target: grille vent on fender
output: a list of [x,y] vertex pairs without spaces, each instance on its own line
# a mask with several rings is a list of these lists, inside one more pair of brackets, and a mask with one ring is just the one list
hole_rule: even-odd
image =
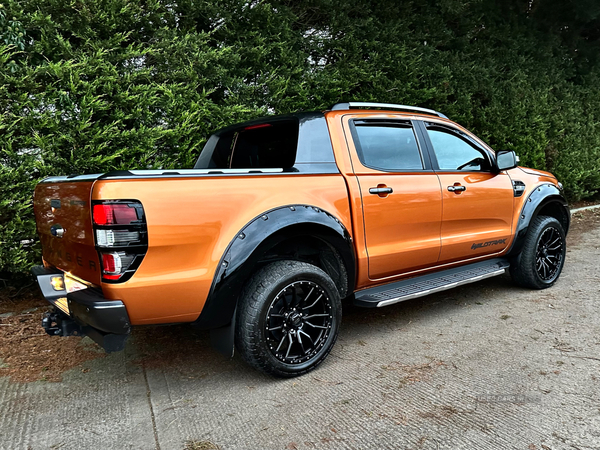
[[525,190],[525,183],[521,181],[517,180],[512,181],[514,193],[514,197],[521,197],[523,194]]

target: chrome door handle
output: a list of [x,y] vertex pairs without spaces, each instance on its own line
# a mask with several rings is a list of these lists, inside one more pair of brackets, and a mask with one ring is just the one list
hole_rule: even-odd
[[448,191],[453,192],[459,192],[466,191],[466,187],[464,186],[448,186],[447,189]]
[[393,191],[394,190],[390,187],[375,187],[369,189],[369,193],[378,195],[379,194],[391,194]]

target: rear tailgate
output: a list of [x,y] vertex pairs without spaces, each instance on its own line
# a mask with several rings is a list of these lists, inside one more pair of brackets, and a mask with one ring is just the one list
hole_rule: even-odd
[[92,187],[98,175],[71,178],[57,177],[47,179],[37,185],[34,194],[34,208],[38,232],[41,241],[44,260],[62,270],[89,282],[99,285],[101,272],[98,254],[95,248],[90,205]]

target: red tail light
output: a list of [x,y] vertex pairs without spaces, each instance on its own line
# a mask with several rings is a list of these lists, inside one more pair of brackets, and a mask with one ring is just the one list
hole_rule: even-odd
[[123,282],[130,278],[138,268],[147,250],[147,230],[145,216],[142,204],[138,201],[132,200],[114,200],[93,203],[93,220],[96,245],[102,265],[102,278],[104,282]]
[[95,204],[93,210],[94,223],[97,225],[128,225],[139,220],[137,213],[137,205],[141,206],[141,204],[119,203],[105,203],[101,204]]
[[102,265],[104,273],[118,273],[121,269],[121,265],[117,255],[114,253],[102,253]]
[[113,281],[115,280],[119,280],[123,275],[131,266],[137,255],[123,252],[113,252],[111,253],[100,253],[102,262],[103,276],[104,279]]

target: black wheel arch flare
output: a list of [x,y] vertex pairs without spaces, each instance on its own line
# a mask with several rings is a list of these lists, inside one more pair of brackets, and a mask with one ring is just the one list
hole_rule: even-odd
[[570,225],[570,214],[567,202],[559,188],[551,183],[545,183],[536,187],[529,195],[525,201],[520,214],[518,222],[515,228],[515,237],[507,256],[515,256],[519,254],[521,250],[530,224],[533,219],[538,216],[541,210],[551,205],[560,208],[561,214],[557,218],[562,224],[566,235]]
[[246,282],[256,269],[258,264],[269,251],[278,244],[295,237],[309,236],[320,239],[335,249],[344,264],[348,279],[347,285],[349,293],[354,289],[356,275],[356,260],[352,238],[345,226],[336,217],[320,208],[308,205],[288,205],[265,212],[251,220],[236,236],[230,243],[220,261],[214,276],[210,291],[203,309],[195,324],[201,328],[212,329],[228,325],[232,320],[237,304],[239,293]]

